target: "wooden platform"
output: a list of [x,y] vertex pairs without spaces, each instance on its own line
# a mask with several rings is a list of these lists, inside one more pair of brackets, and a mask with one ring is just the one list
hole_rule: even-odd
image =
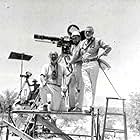
[[[60,114],[65,115],[87,115],[85,116],[90,115],[91,115],[91,113],[79,112],[61,112],[51,111],[47,111],[33,110],[13,110],[12,113],[16,113],[25,114],[57,114],[62,115]],[[96,114],[93,115],[96,116]]]

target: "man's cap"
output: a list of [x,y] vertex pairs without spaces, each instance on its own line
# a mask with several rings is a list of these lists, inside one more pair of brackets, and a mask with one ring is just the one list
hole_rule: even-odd
[[80,33],[77,31],[73,31],[71,37],[74,36],[80,36]]

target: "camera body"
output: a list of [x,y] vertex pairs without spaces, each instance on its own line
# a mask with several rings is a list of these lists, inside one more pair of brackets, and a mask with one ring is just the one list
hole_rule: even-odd
[[61,47],[62,49],[62,54],[70,54],[71,56],[71,46],[73,42],[72,41],[70,38],[71,37],[66,36],[62,38],[61,39],[61,40],[57,42],[57,47]]
[[58,73],[55,69],[54,72],[53,70],[51,76],[52,80],[56,80],[58,77]]

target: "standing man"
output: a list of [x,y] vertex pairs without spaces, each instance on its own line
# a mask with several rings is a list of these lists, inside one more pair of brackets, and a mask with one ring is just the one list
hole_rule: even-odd
[[[40,77],[42,85],[42,88],[40,88],[40,92],[41,100],[42,104],[45,105],[49,102],[51,102],[49,110],[50,109],[52,111],[66,111],[66,109],[64,105],[63,108],[61,104],[62,96],[61,92],[64,91],[65,93],[66,89],[65,79],[66,77],[66,69],[58,63],[58,53],[54,51],[53,51],[49,53],[50,62],[49,64],[45,64],[42,68],[41,74]],[[52,96],[50,98],[49,100],[49,95]]]
[[82,111],[83,98],[84,92],[82,76],[81,67],[82,69],[82,62],[81,57],[75,59],[75,55],[79,50],[81,42],[81,37],[79,32],[78,31],[74,31],[71,36],[73,43],[74,44],[72,48],[72,57],[69,63],[73,65],[73,71],[70,79],[69,86],[69,107],[70,107],[69,111],[80,112]]
[[[97,77],[98,77],[100,63],[99,62],[101,61],[98,61],[101,56],[107,56],[107,54],[111,51],[111,47],[110,47],[103,42],[102,40],[98,40],[93,36],[94,32],[94,30],[92,26],[87,26],[85,30],[85,35],[86,39],[84,40],[83,40],[80,51],[80,55],[82,56],[82,75],[84,83],[84,103],[83,107],[85,108],[85,112],[91,112],[91,107],[94,107],[95,94],[96,90]],[[103,53],[99,55],[99,51],[100,49],[104,49],[104,51]],[[87,97],[91,97],[87,100],[86,99]],[[104,62],[103,60],[102,62]]]

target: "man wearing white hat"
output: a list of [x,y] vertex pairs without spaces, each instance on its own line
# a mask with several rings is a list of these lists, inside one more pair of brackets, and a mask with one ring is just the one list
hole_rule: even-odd
[[79,58],[75,59],[74,57],[77,52],[78,52],[80,45],[81,41],[81,37],[79,32],[78,31],[74,31],[71,36],[73,43],[74,44],[72,48],[72,54],[73,54],[70,62],[69,63],[73,65],[73,71],[70,79],[69,86],[69,107],[70,107],[69,111],[80,112],[82,111],[83,97],[84,93],[82,76],[81,70],[82,64],[81,58]]

